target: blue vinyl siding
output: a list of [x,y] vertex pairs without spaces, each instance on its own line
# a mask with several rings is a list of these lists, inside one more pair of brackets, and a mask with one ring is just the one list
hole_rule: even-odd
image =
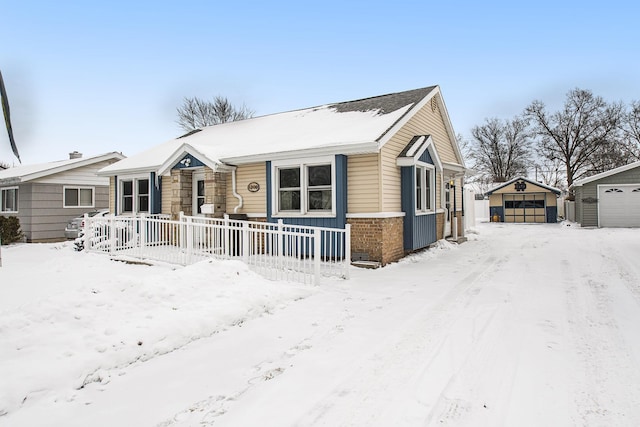
[[402,210],[405,214],[403,225],[404,250],[415,250],[426,247],[437,240],[436,227],[436,214],[431,214],[415,215],[415,208],[415,168],[411,166],[401,168],[401,200]]
[[[266,162],[267,200],[267,222],[277,223],[280,218],[286,224],[305,226],[325,227],[343,229],[345,228],[346,221],[347,199],[347,157],[343,155],[336,155],[335,160],[335,171],[336,181],[335,185],[336,197],[336,217],[314,217],[310,216],[296,217],[272,217],[272,207],[273,203],[272,196],[271,161]],[[321,241],[322,252],[322,256],[332,256],[335,252],[335,246],[339,242],[334,242],[334,247],[330,250],[333,254],[328,254],[324,253],[327,247],[325,244],[323,235],[323,241]],[[311,253],[308,255],[313,256],[313,248],[308,246]],[[344,247],[344,241],[339,243],[340,248]],[[303,244],[309,245],[308,240]]]
[[556,223],[557,221],[557,207],[555,206],[547,206],[546,209],[546,222],[549,223]]
[[[206,165],[190,154],[186,154],[172,169],[182,169],[187,168],[202,167]],[[180,163],[187,159],[189,160],[189,162],[188,166],[182,163]]]
[[157,179],[156,183],[156,173],[151,171],[150,178],[150,214],[156,214],[161,213],[161,206],[162,200],[161,201],[162,188],[161,190],[162,183],[162,179]]
[[498,221],[503,222],[504,222],[504,211],[502,206],[491,206],[490,209],[490,218],[494,218],[492,217],[496,214],[499,216],[500,220]]
[[430,164],[434,165],[433,159],[432,159],[428,150],[429,149],[425,150],[423,154],[419,157],[419,161]]
[[315,217],[311,216],[291,217],[272,217],[272,208],[273,204],[272,195],[271,162],[266,162],[267,200],[267,218],[268,222],[276,222],[281,218],[285,224],[336,228],[344,229],[346,222],[347,196],[347,157],[343,155],[336,155],[335,160],[335,171],[336,181],[335,185],[336,197],[336,217]]

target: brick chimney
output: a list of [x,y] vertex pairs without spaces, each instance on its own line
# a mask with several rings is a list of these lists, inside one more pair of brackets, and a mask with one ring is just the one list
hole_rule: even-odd
[[77,151],[72,151],[74,152],[69,153],[69,159],[77,159],[82,158],[82,153],[81,153]]

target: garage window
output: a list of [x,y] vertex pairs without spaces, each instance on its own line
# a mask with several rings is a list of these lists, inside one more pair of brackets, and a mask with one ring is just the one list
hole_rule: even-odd
[[623,190],[616,188],[613,188],[606,190],[605,193],[623,193]]

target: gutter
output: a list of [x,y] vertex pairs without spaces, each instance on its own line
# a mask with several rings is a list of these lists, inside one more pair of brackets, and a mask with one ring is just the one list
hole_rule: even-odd
[[233,196],[237,198],[239,202],[239,203],[234,209],[234,213],[237,213],[239,209],[243,207],[243,199],[241,195],[237,193],[236,189],[237,185],[236,178],[236,173],[237,167],[233,167],[231,172],[232,174],[232,192]]

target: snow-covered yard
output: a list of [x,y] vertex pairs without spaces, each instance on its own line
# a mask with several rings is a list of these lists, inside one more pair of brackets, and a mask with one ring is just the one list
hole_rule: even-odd
[[640,229],[582,229],[565,224],[511,225],[482,223],[466,244],[457,246],[445,243],[379,270],[352,269],[352,280],[327,279],[318,287],[264,280],[237,262],[204,262],[188,267],[130,265],[109,260],[106,256],[74,252],[70,244],[17,245],[3,248],[0,275],[0,426],[424,426],[428,425],[471,426],[640,426]]

